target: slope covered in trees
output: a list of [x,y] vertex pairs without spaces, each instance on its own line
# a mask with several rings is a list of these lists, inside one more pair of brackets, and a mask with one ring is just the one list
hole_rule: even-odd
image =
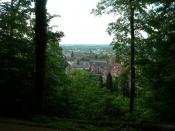
[[174,68],[175,70],[174,63],[174,37],[175,39],[174,25],[175,1],[139,1],[105,0],[101,0],[98,4],[96,9],[92,10],[96,15],[100,15],[104,13],[111,13],[120,17],[114,22],[109,24],[108,30],[109,34],[113,34],[114,38],[111,44],[116,52],[116,60],[123,62],[126,68],[130,63],[130,55],[133,53],[130,50],[132,38],[132,34],[130,34],[130,28],[128,28],[131,23],[131,16],[130,12],[131,8],[134,8],[134,22],[135,44],[135,51],[136,83],[136,102],[135,107],[143,113],[142,116],[148,117],[152,117],[152,119],[173,121],[175,113],[174,112],[174,105],[173,94],[175,93]]
[[[33,7],[34,3],[30,0],[12,0],[9,2],[4,2],[0,1],[0,89],[0,115],[14,117],[23,117],[38,114],[67,118],[89,120],[113,121],[139,120],[170,121],[174,121],[175,113],[175,104],[174,100],[175,88],[175,63],[174,59],[175,55],[175,27],[175,2],[170,0],[164,1],[160,1],[156,0],[152,1],[147,0],[143,1],[102,0],[97,4],[97,8],[92,11],[97,15],[101,15],[104,13],[117,15],[117,20],[109,24],[107,31],[114,36],[113,40],[111,44],[115,52],[117,62],[122,64],[124,68],[121,74],[114,79],[109,72],[106,83],[101,76],[87,71],[79,70],[71,70],[69,74],[65,74],[65,69],[67,65],[66,59],[62,53],[62,49],[59,45],[60,38],[64,36],[64,32],[54,32],[48,23],[55,17],[45,11],[46,1],[36,0],[35,7]],[[133,72],[136,72],[136,76],[133,80]],[[129,104],[131,113],[129,113]]]
[[[1,59],[0,66],[0,87],[1,93],[0,97],[1,109],[1,115],[12,115],[23,116],[34,113],[39,108],[39,103],[43,103],[39,99],[43,99],[45,95],[49,95],[44,93],[45,92],[43,88],[36,90],[34,86],[35,78],[41,77],[37,75],[36,70],[43,68],[47,75],[51,74],[52,68],[39,67],[42,63],[40,57],[39,55],[36,60],[35,57],[37,53],[41,53],[39,47],[35,50],[36,45],[34,41],[37,36],[34,29],[35,27],[35,22],[33,2],[29,0],[12,0],[9,2],[1,2],[0,5],[0,39],[0,55]],[[47,35],[38,37],[43,38],[48,40],[47,45],[47,50],[41,54],[46,58],[42,59],[49,64],[46,65],[57,69],[57,72],[64,72],[64,68],[63,64],[64,62],[64,58],[61,52],[61,48],[59,46],[58,40],[64,35],[63,32],[53,32],[50,27],[46,27],[46,22],[44,25],[47,30]],[[50,83],[54,83],[52,82],[54,75],[46,78],[47,83],[43,83],[49,85],[50,87]],[[55,17],[49,14],[47,16],[47,22],[48,22]],[[43,41],[36,40],[36,44],[41,44]],[[43,94],[42,96],[37,94],[38,97],[35,97],[35,92]],[[41,74],[43,80],[45,76],[43,70],[41,70],[43,74]],[[38,100],[37,107],[34,106],[36,100]],[[40,83],[42,82],[37,79],[35,80]],[[56,80],[55,83],[60,80]],[[37,30],[36,32],[40,34]],[[56,63],[58,65],[53,65]],[[38,86],[42,86],[37,84],[36,84]],[[52,58],[49,57],[52,56]]]

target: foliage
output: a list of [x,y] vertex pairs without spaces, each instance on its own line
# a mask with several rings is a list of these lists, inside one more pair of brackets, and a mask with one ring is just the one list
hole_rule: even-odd
[[[59,44],[57,43],[49,42],[51,43],[48,43],[47,53],[46,70],[46,102],[47,100],[45,107],[46,105],[46,110],[47,114],[52,115],[56,115],[56,111],[57,113],[58,111],[56,107],[60,105],[59,104],[58,98],[60,97],[59,94],[61,92],[58,92],[57,88],[61,88],[61,87],[66,84],[63,84],[67,82],[67,78],[65,74],[65,70],[66,62],[64,57],[63,57],[61,48],[57,45]],[[66,102],[65,99],[64,101]]]
[[[174,28],[172,28],[175,24],[174,17],[171,16],[174,14],[174,8],[175,2],[171,2],[169,6],[168,6],[164,3],[160,2],[156,2],[159,4],[154,6],[156,7],[151,9],[149,13],[145,19],[149,25],[145,24],[146,31],[149,35],[144,44],[147,45],[146,51],[148,50],[152,51],[146,56],[144,54],[143,58],[147,60],[144,67],[141,64],[141,67],[145,76],[144,78],[148,80],[149,81],[145,84],[149,84],[149,88],[146,89],[153,94],[149,97],[151,97],[151,106],[153,110],[153,112],[157,112],[155,114],[156,119],[161,120],[173,121],[175,115],[173,111],[175,109],[175,105],[173,101],[173,94],[175,93],[174,72],[174,54],[174,36],[175,36],[174,32]],[[149,69],[149,72],[145,72],[148,71]]]
[[[130,60],[129,61],[130,54],[129,49],[130,45],[127,43],[130,43],[129,24],[129,7],[132,6],[135,8],[134,18],[135,24],[134,23],[135,28],[136,48],[136,69],[137,77],[136,75],[137,97],[136,107],[138,112],[143,112],[144,119],[150,117],[149,119],[168,121],[173,121],[174,117],[174,113],[173,111],[175,108],[173,100],[173,94],[175,93],[174,74],[174,36],[175,36],[173,27],[175,23],[174,18],[174,7],[175,1],[157,1],[159,0],[151,1],[150,0],[144,1],[133,1],[130,6],[129,1],[115,0],[102,0],[97,4],[97,8],[93,10],[93,13],[97,15],[108,14],[113,14],[117,20],[109,24],[108,32],[114,36],[112,43],[114,49],[116,53],[116,61],[124,63],[126,68]],[[123,77],[126,75],[122,74],[120,77],[120,81],[127,80]],[[126,85],[123,82],[121,85],[122,86]]]
[[[124,65],[125,69],[115,81],[113,86],[111,74],[108,75],[106,86],[109,88],[98,88],[103,86],[102,78],[97,75],[81,70],[72,70],[69,74],[65,75],[65,69],[67,65],[66,60],[59,45],[60,38],[64,36],[64,32],[53,32],[51,27],[47,27],[47,38],[48,38],[46,54],[46,77],[44,95],[44,102],[45,113],[49,115],[67,118],[74,118],[88,120],[100,120],[104,121],[121,120],[145,120],[168,121],[174,121],[175,113],[175,104],[174,100],[175,88],[175,61],[174,63],[175,51],[175,29],[175,1],[160,1],[156,0],[138,1],[128,4],[129,1],[115,0],[101,0],[97,5],[97,9],[93,10],[96,15],[100,15],[104,13],[113,14],[118,19],[109,25],[107,32],[115,37],[111,44],[115,50],[116,56],[116,61],[120,62]],[[28,115],[32,112],[34,108],[33,104],[35,100],[34,96],[34,72],[35,74],[34,62],[35,54],[34,49],[35,45],[33,39],[34,33],[33,29],[34,25],[33,9],[31,0],[13,0],[10,2],[0,2],[0,60],[0,107],[1,105],[0,113],[3,115],[13,115],[20,116]],[[136,96],[137,100],[135,105],[137,110],[132,114],[128,114],[129,79],[130,67],[128,67],[130,55],[130,44],[129,21],[129,9],[132,5],[135,9],[134,18],[135,19],[136,57],[136,70],[137,74],[136,79],[137,92]],[[95,57],[91,50],[90,54],[83,56],[82,59],[87,60]],[[109,56],[100,54],[94,58],[103,59],[110,59]],[[47,13],[47,25],[55,16]],[[115,88],[119,89],[115,93]]]
[[[29,0],[13,0],[10,2],[0,2],[0,45],[1,43],[0,50],[0,56],[1,60],[0,65],[0,95],[1,115],[7,115],[12,116],[10,115],[22,116],[29,115],[33,113],[35,97],[34,96],[34,75],[35,71],[34,66],[35,51],[34,48],[35,46],[33,38],[34,36],[34,12],[33,3]],[[48,37],[48,47],[47,54],[48,58],[47,63],[47,77],[46,81],[47,87],[49,93],[47,95],[54,90],[54,85],[61,85],[64,79],[61,74],[65,75],[64,73],[64,69],[66,65],[65,60],[63,56],[61,48],[59,47],[58,40],[64,35],[63,32],[53,32],[49,26],[47,33]],[[48,23],[54,17],[49,14],[48,15]],[[63,80],[57,79],[59,75],[61,79]]]
[[10,115],[9,112],[12,114],[18,113],[22,114],[30,112],[31,108],[30,109],[32,99],[31,94],[33,90],[33,71],[34,45],[32,40],[33,36],[33,32],[32,30],[33,26],[29,24],[31,24],[31,15],[33,11],[32,4],[29,0],[24,1],[18,1],[5,2],[0,2],[0,45],[1,43],[0,50],[0,60],[1,58],[0,67],[0,89],[1,95],[0,93],[1,101],[1,110],[2,114]]
[[122,72],[119,76],[118,79],[118,84],[119,88],[118,86],[120,94],[122,94],[124,96],[129,97],[129,77],[130,73],[129,72],[129,68],[127,68],[123,71]]
[[139,47],[142,41],[141,41],[143,38],[142,32],[141,34],[142,29],[141,25],[136,21],[139,21],[144,17],[140,14],[142,13],[144,16],[145,12],[145,2],[141,1],[143,2],[136,1],[132,2],[132,5],[129,4],[129,1],[117,0],[102,0],[97,4],[96,9],[93,9],[92,12],[93,13],[96,15],[109,14],[113,14],[116,19],[116,21],[114,21],[108,24],[107,32],[111,35],[114,36],[112,41],[111,44],[112,45],[116,55],[116,60],[117,62],[121,62],[125,65],[128,65],[129,63],[130,57],[130,37],[131,39],[130,30],[130,20],[129,22],[130,16],[130,6],[134,6],[135,10],[135,25],[134,23],[135,31],[135,36],[136,50],[139,50]]
[[103,88],[104,84],[103,83],[103,79],[101,75],[99,77],[99,87],[102,88]]
[[108,73],[106,83],[107,90],[108,89],[112,92],[114,91],[113,87],[114,88],[113,86],[113,82],[111,74],[112,73]]
[[[89,120],[107,120],[118,119],[122,117],[127,111],[127,98],[126,98],[119,96],[114,95],[116,94],[112,94],[105,88],[99,88],[99,83],[96,81],[99,81],[99,77],[88,72],[80,70],[73,70],[69,75],[69,82],[70,83],[65,86],[59,87],[57,89],[58,96],[56,101],[58,102],[57,107],[58,114],[64,115],[60,117],[75,118]],[[119,99],[122,98],[124,99]]]

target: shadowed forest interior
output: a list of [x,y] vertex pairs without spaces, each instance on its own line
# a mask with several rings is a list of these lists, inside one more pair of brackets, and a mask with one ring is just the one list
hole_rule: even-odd
[[[54,118],[64,123],[65,119],[80,122],[79,127],[74,130],[81,128],[82,122],[88,123],[90,120],[96,127],[91,128],[89,124],[87,130],[112,130],[113,126],[109,126],[114,122],[119,123],[116,128],[120,130],[126,129],[125,125],[128,126],[128,122],[144,121],[160,123],[175,123],[175,60],[175,0],[146,0],[142,1],[134,0],[100,0],[94,9],[92,9],[92,15],[97,15],[110,14],[117,16],[115,21],[108,24],[107,31],[109,35],[113,36],[110,46],[106,45],[65,45],[61,46],[60,42],[64,34],[64,30],[55,32],[49,23],[60,14],[54,15],[47,12],[46,8],[47,0],[8,0],[0,0],[0,113],[1,119],[7,119],[12,118],[40,122],[44,121],[48,123],[48,119]],[[102,123],[108,122],[102,126],[97,124],[100,121]]]

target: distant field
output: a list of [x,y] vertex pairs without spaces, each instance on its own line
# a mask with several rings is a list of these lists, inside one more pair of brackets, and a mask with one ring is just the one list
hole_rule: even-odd
[[79,48],[87,48],[85,47],[92,48],[111,48],[111,46],[106,44],[107,45],[101,44],[102,45],[98,44],[93,44],[95,45],[89,44],[67,44],[65,45],[61,45],[61,47],[66,48],[70,48],[74,47]]
[[78,45],[70,44],[68,45],[61,45],[61,46],[63,49],[63,53],[65,54],[69,53],[73,51],[75,53],[93,53],[97,54],[101,52],[112,53],[114,52],[111,46],[109,45],[103,45],[105,44],[99,45],[100,44],[96,45],[95,44],[93,45],[87,45],[89,44],[85,45]]

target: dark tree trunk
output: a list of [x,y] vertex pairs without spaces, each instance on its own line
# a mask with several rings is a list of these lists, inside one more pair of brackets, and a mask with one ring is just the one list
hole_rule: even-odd
[[103,79],[101,75],[99,77],[99,84],[100,88],[103,88]]
[[131,113],[134,109],[134,105],[135,89],[135,62],[134,64],[135,58],[135,41],[134,26],[134,7],[132,5],[133,0],[130,0],[130,4],[129,2],[130,6],[130,29],[131,33],[130,31],[131,35],[131,64],[130,62],[131,66],[130,64],[131,68],[131,80],[130,95],[130,101],[129,110]]
[[46,51],[47,38],[46,31],[47,27],[46,20],[46,0],[36,0],[35,7],[36,22],[35,25],[35,35],[36,49],[36,53],[35,78],[35,85],[36,95],[35,93],[36,99],[35,104],[36,113],[39,114],[43,112],[44,97],[45,83],[45,69]]
[[107,80],[106,85],[108,90],[109,89],[112,93],[113,91],[113,85],[111,73],[110,72],[107,76]]

